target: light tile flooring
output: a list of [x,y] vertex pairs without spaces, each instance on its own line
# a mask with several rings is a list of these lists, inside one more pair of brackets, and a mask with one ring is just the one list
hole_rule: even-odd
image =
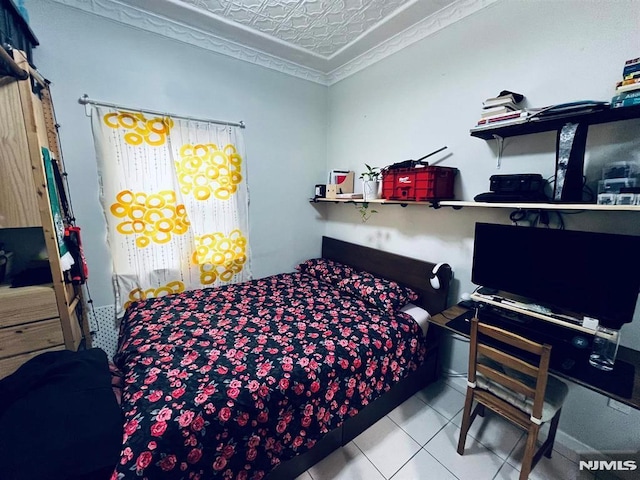
[[[295,480],[485,480],[517,480],[526,437],[522,431],[488,411],[484,418],[477,417],[467,437],[465,455],[459,456],[456,452],[464,402],[464,390],[457,382],[441,380],[419,392],[345,446],[334,452]],[[531,480],[595,480],[591,473],[579,471],[576,454],[557,444],[551,459],[543,457],[530,475]],[[542,440],[546,435],[546,428],[541,435]]]

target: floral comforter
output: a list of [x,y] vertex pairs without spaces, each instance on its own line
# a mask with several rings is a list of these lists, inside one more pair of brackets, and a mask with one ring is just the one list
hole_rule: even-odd
[[220,288],[198,290],[134,303],[127,311],[121,325],[120,342],[115,362],[124,372],[123,408],[125,417],[123,446],[120,462],[111,479],[261,479],[280,463],[310,448],[325,434],[340,425],[420,365],[426,353],[424,338],[418,325],[410,316],[400,313],[391,315],[371,307],[359,299],[341,294],[333,287],[301,273],[289,273]]

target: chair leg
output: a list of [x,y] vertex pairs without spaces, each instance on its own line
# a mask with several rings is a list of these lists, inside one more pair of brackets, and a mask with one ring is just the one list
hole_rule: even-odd
[[485,406],[483,404],[479,404],[478,407],[478,414],[480,417],[484,417],[485,415]]
[[548,458],[551,458],[556,435],[556,432],[558,427],[561,410],[560,408],[556,413],[551,422],[547,439],[545,443],[548,443],[548,447],[547,447],[544,455]]
[[520,472],[519,480],[527,480],[532,468],[532,464],[533,458],[535,451],[536,443],[540,427],[539,425],[535,424],[531,424],[528,430],[528,434]]
[[461,426],[457,452],[459,455],[463,455],[465,446],[466,438],[468,432],[471,425],[471,410],[473,402],[474,393],[474,389],[469,387],[467,390],[464,408],[463,413],[462,426]]

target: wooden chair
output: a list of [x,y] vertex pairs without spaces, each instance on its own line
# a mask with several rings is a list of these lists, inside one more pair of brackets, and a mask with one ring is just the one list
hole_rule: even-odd
[[[548,370],[551,346],[539,344],[520,336],[496,327],[480,323],[477,318],[472,318],[468,386],[457,452],[463,456],[467,433],[477,414],[483,416],[485,407],[500,415],[528,432],[519,480],[526,480],[543,454],[547,457],[551,456],[562,405],[568,390],[566,384],[548,374]],[[551,420],[548,438],[535,453],[536,442],[541,425]],[[534,363],[529,363],[504,350],[511,352],[517,351],[519,356],[534,359]],[[484,336],[494,340],[488,346]],[[477,403],[476,408],[471,412],[474,399]]]

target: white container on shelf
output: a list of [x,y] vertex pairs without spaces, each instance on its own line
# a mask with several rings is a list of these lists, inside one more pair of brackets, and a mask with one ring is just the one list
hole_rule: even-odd
[[380,198],[379,189],[380,184],[378,180],[363,180],[363,200],[366,201],[375,200]]
[[610,329],[598,325],[593,341],[592,351],[589,358],[590,365],[601,370],[610,371],[613,369],[617,354],[620,338],[619,331]]
[[613,179],[609,179],[601,180],[598,183],[598,194],[608,193],[609,194],[616,194],[620,193],[621,188],[631,188],[640,186],[640,181],[635,178],[617,178]]
[[604,166],[602,170],[602,180],[613,179],[631,178],[640,176],[640,163],[633,161],[618,161],[616,162],[612,162]]

